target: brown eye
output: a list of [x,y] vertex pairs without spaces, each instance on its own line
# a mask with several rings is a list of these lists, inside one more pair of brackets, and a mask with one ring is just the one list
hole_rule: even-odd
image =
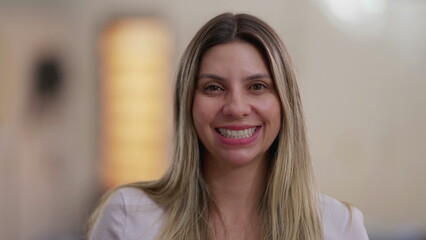
[[259,83],[255,83],[251,85],[250,88],[252,90],[258,91],[263,90],[267,88],[264,84]]
[[210,85],[204,88],[206,89],[204,90],[209,91],[215,92],[217,91],[221,91],[224,89],[217,85]]

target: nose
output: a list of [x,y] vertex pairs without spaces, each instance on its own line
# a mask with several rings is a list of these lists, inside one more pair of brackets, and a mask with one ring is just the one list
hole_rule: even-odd
[[228,94],[228,95],[226,99],[226,102],[223,108],[223,114],[227,116],[231,116],[236,118],[240,118],[249,115],[251,111],[251,107],[247,98],[241,91],[233,91]]

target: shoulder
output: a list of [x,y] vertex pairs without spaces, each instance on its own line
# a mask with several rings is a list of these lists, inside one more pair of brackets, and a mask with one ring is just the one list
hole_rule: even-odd
[[91,240],[96,240],[100,239],[105,240],[138,239],[154,239],[158,232],[161,226],[163,210],[148,196],[140,189],[132,187],[123,187],[114,191],[108,198],[91,232],[90,237]]
[[358,240],[364,240],[368,239],[368,235],[364,226],[364,222],[363,215],[360,210],[355,207],[348,206],[345,204],[335,199],[325,195],[320,195],[320,205],[322,221],[324,232],[324,239],[329,240],[339,239]]

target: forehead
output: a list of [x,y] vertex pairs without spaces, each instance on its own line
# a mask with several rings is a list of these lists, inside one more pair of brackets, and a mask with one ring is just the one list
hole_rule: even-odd
[[261,52],[252,44],[245,42],[232,42],[229,43],[217,45],[207,50],[202,56],[199,71],[199,73],[209,73],[222,72],[225,74],[231,72],[239,71],[242,73],[250,74],[265,73],[269,73],[269,68]]

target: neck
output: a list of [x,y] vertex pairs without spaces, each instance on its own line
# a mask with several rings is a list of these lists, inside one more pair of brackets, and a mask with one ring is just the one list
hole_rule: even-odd
[[210,192],[218,210],[220,215],[237,215],[242,217],[251,215],[254,211],[265,187],[267,170],[268,164],[266,158],[243,166],[220,166],[212,159],[205,159],[204,170],[204,176]]

